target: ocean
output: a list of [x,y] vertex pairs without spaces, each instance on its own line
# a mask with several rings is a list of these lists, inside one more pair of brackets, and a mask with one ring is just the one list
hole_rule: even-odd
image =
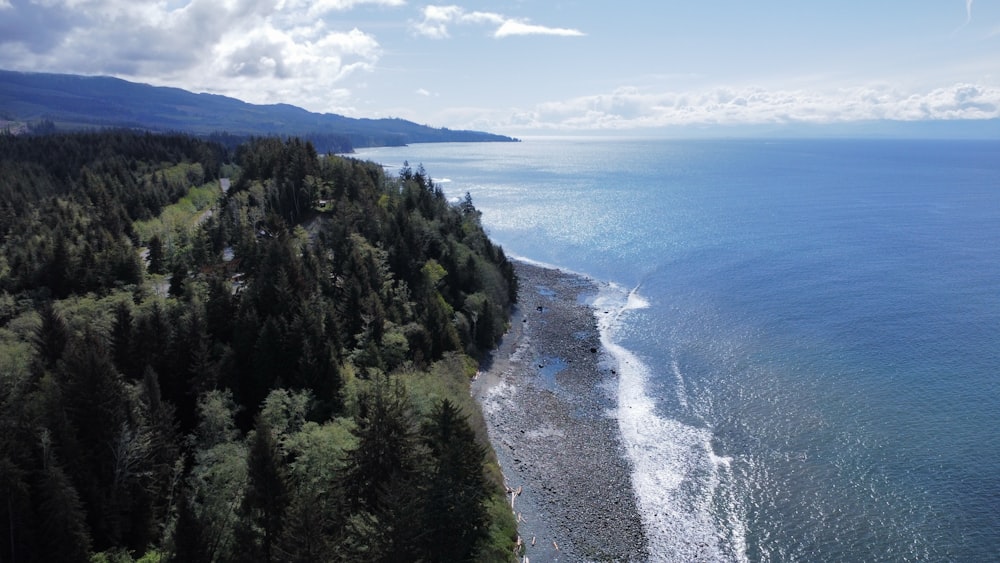
[[1000,142],[888,140],[668,140],[601,138],[532,138],[520,143],[432,144],[361,150],[356,156],[381,162],[391,171],[420,164],[450,198],[470,193],[490,235],[510,255],[585,274],[605,287],[593,303],[606,350],[618,360],[618,421],[633,470],[634,489],[655,560],[776,561],[1000,561]]

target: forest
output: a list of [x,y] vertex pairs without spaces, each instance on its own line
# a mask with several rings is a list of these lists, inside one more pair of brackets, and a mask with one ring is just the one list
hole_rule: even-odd
[[515,554],[516,524],[469,385],[480,361],[504,334],[518,289],[513,265],[485,233],[470,196],[451,203],[420,166],[387,174],[379,164],[318,153],[310,141],[255,137],[235,148],[184,135],[110,130],[0,137],[0,562],[71,561],[117,562],[140,561],[510,561]]

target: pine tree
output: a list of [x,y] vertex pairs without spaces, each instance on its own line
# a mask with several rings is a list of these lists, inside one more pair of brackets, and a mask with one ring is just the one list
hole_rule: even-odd
[[370,390],[361,397],[354,433],[358,440],[358,446],[349,453],[347,483],[348,495],[355,507],[373,509],[378,506],[380,493],[392,480],[412,473],[416,467],[415,451],[416,437],[408,400],[404,390],[398,382],[383,377],[372,383]]
[[177,501],[177,508],[178,514],[171,541],[172,553],[167,561],[179,563],[210,563],[212,560],[207,540],[204,536],[204,527],[191,505],[190,492],[183,487]]
[[72,266],[70,245],[62,231],[56,232],[51,259],[45,267],[45,278],[43,283],[49,288],[55,297],[60,298],[67,296],[71,290],[71,274]]
[[339,507],[334,506],[328,498],[330,492],[311,489],[292,496],[286,515],[280,543],[280,551],[284,561],[299,563],[308,563],[331,560],[334,549],[334,538],[339,528],[335,525]]
[[41,324],[35,333],[33,342],[40,367],[44,369],[50,369],[54,367],[57,361],[61,359],[69,341],[69,329],[64,319],[52,302],[47,302],[39,311],[41,318]]
[[149,254],[149,262],[148,271],[152,274],[163,274],[165,271],[165,255],[163,242],[159,235],[153,235],[148,242]]
[[119,544],[122,540],[123,520],[116,498],[119,491],[116,481],[119,461],[112,453],[118,450],[123,431],[127,426],[127,410],[124,388],[108,351],[101,338],[91,330],[71,343],[60,366],[59,381],[62,388],[63,406],[71,435],[61,437],[60,445],[68,454],[66,462],[70,477],[88,510],[88,520],[99,550]]
[[170,509],[171,495],[179,470],[178,462],[181,457],[181,433],[178,427],[174,406],[161,398],[157,374],[151,368],[147,367],[142,381],[138,383],[138,410],[139,427],[136,432],[142,439],[145,449],[142,458],[142,466],[138,468],[141,473],[141,483],[144,493],[150,496],[150,503],[153,510],[151,517],[154,522],[162,523],[167,519]]
[[[27,472],[16,464],[10,455],[3,455],[0,459],[0,530],[7,532],[0,534],[0,560],[7,560],[11,561],[26,560],[32,551],[30,543],[33,530],[31,494],[28,483],[29,476]],[[7,448],[8,444],[1,444],[0,451]]]
[[228,343],[232,340],[233,326],[233,319],[236,309],[232,294],[231,284],[221,274],[208,278],[208,297],[205,305],[206,313],[207,330],[214,340]]
[[169,380],[166,376],[172,374],[174,359],[170,353],[173,348],[175,329],[169,313],[161,300],[154,300],[149,310],[137,318],[133,365],[144,369],[148,364],[161,378],[161,388],[165,396],[171,397],[174,393]]
[[134,321],[131,306],[128,301],[120,301],[115,308],[115,315],[111,335],[115,365],[127,378],[138,378],[142,373],[134,361]]
[[240,524],[237,532],[239,559],[249,561],[271,561],[278,560],[277,546],[282,530],[289,499],[279,451],[271,428],[262,417],[257,417],[256,426],[251,442],[247,460],[248,481],[240,507]]
[[373,383],[371,391],[362,398],[355,433],[358,439],[358,446],[348,454],[348,466],[345,480],[347,498],[355,514],[373,516],[378,523],[378,536],[368,540],[377,544],[381,554],[376,561],[405,561],[417,548],[421,512],[418,443],[408,399],[402,386],[394,380],[380,380]]
[[182,260],[177,260],[173,268],[168,289],[168,295],[175,297],[180,297],[184,295],[185,283],[187,281],[188,273],[187,264]]
[[36,510],[38,525],[35,549],[35,561],[88,562],[91,542],[87,529],[83,507],[79,496],[64,471],[51,459],[41,473],[37,489],[37,503]]
[[467,419],[451,401],[444,399],[435,408],[422,429],[422,438],[434,457],[434,467],[428,488],[423,522],[427,528],[422,544],[427,561],[444,562],[472,561],[479,543],[486,537],[488,517],[484,503],[490,494],[483,472],[484,448],[478,443]]

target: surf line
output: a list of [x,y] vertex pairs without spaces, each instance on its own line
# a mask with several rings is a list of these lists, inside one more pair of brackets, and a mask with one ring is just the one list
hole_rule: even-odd
[[[632,479],[634,492],[649,545],[649,551],[654,561],[710,560],[715,561],[746,561],[741,519],[731,514],[717,515],[715,498],[723,479],[733,477],[729,467],[731,459],[716,456],[712,448],[712,433],[710,429],[685,424],[658,414],[655,401],[646,390],[652,371],[638,356],[620,344],[618,340],[630,311],[651,307],[650,303],[638,293],[638,287],[628,291],[615,283],[603,284],[593,304],[602,345],[614,363],[618,381],[618,403],[616,412],[623,443],[633,469]],[[721,525],[735,526],[741,530],[720,530]]]

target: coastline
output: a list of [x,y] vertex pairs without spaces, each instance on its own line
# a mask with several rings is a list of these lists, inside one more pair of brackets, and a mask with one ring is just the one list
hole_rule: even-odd
[[509,489],[525,556],[529,561],[640,561],[648,559],[648,549],[632,485],[632,468],[626,457],[614,411],[617,405],[617,379],[600,342],[596,318],[586,299],[596,297],[598,285],[582,276],[514,261],[520,284],[519,301],[511,316],[511,327],[471,388],[483,411],[491,441]]

